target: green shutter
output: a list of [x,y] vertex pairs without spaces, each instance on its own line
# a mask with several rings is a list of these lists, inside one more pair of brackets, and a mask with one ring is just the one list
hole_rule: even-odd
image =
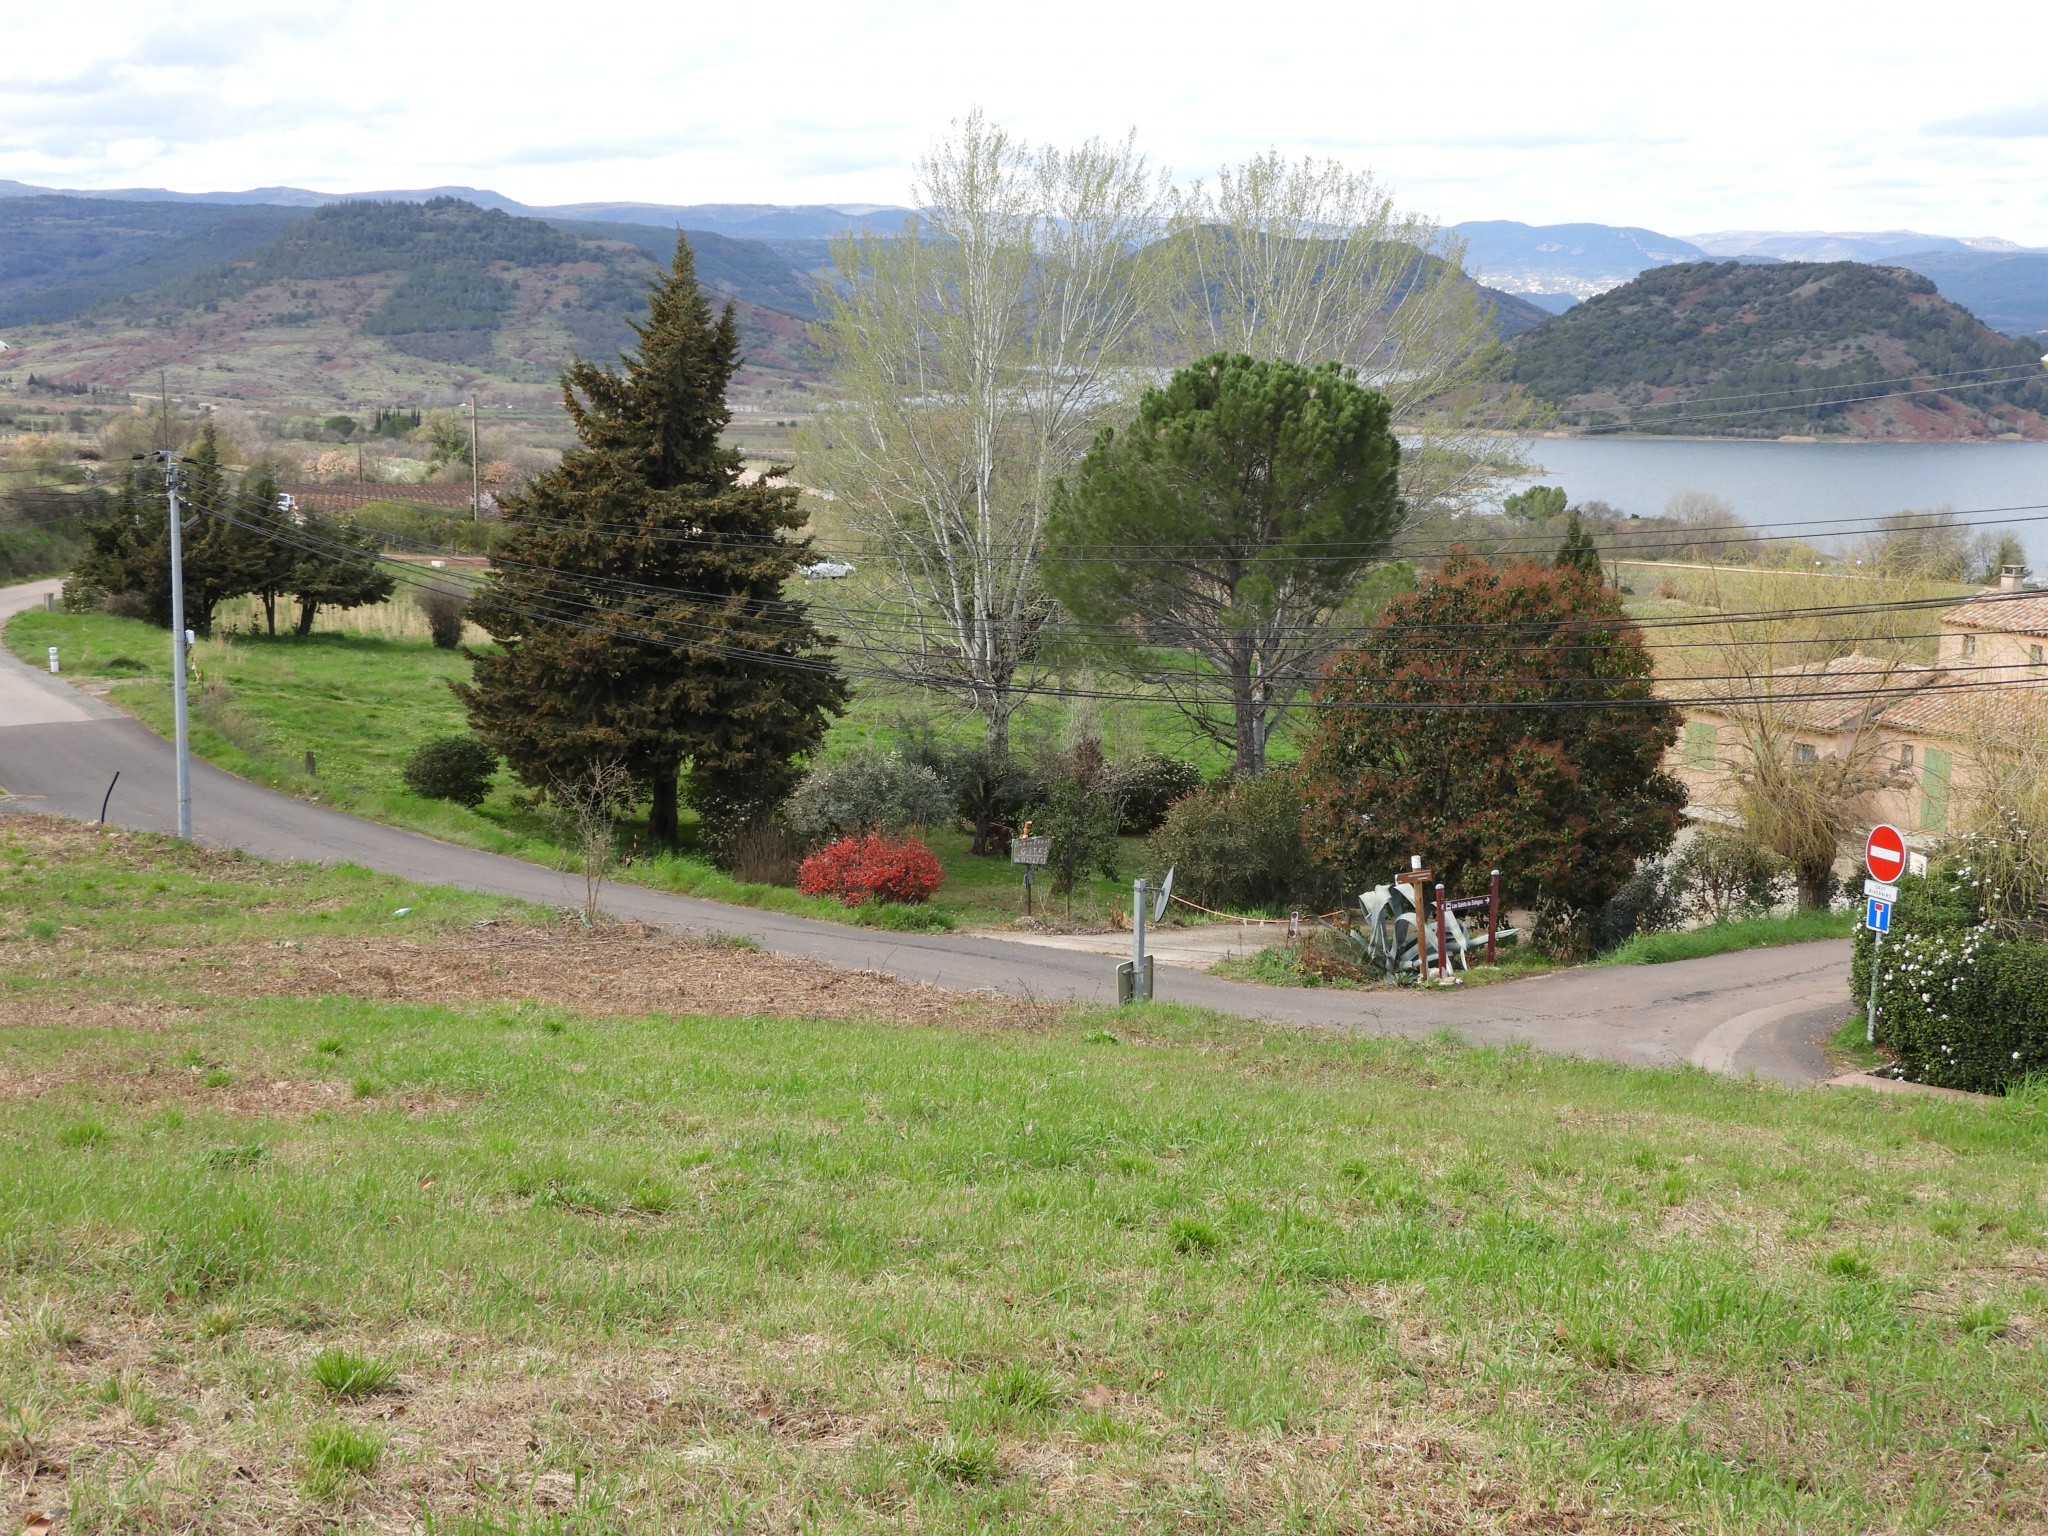
[[1922,776],[1922,804],[1919,830],[1931,832],[1947,831],[1951,765],[1951,753],[1930,746],[1924,753]]
[[1687,722],[1684,727],[1682,756],[1685,766],[1709,770],[1716,766],[1716,728],[1711,722]]

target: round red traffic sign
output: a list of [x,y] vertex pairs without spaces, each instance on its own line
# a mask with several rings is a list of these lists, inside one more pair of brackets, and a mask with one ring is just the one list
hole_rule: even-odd
[[1899,829],[1889,824],[1879,824],[1871,830],[1866,843],[1866,866],[1871,876],[1878,881],[1889,883],[1896,881],[1905,870],[1906,852],[1903,837]]

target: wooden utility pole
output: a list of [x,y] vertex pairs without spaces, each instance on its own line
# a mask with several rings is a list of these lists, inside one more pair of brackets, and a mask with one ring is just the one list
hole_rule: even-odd
[[480,519],[480,487],[478,457],[478,432],[476,395],[472,392],[469,397],[472,433],[471,453],[472,471],[472,520]]

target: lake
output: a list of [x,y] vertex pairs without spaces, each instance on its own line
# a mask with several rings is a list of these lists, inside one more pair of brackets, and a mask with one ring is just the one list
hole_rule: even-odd
[[[1542,471],[1520,484],[1561,484],[1573,501],[1600,500],[1638,516],[1661,513],[1672,496],[1686,490],[1709,491],[1726,499],[1743,520],[1788,531],[1841,518],[1874,519],[1898,510],[1952,507],[1975,529],[2010,529],[2023,541],[2034,573],[2048,577],[2048,442],[1938,443],[1800,443],[1597,438],[1529,439],[1523,444],[1526,462]],[[1815,543],[1858,526],[1839,524],[1815,528]],[[2001,517],[1990,510],[2020,508]]]

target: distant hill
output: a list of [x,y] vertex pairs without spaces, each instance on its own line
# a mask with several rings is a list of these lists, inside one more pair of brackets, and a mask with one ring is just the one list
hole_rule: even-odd
[[1705,253],[1689,243],[1645,229],[1585,223],[1535,226],[1509,220],[1471,221],[1454,226],[1451,232],[1465,242],[1465,268],[1487,285],[1521,295],[1568,295],[1581,299],[1628,281],[1650,267],[1700,260]]
[[[548,389],[562,365],[577,355],[607,360],[634,343],[630,322],[644,312],[647,289],[673,254],[675,233],[634,227],[629,241],[601,227],[579,228],[515,216],[450,197],[419,203],[336,202],[290,216],[267,238],[202,267],[168,258],[198,234],[157,231],[154,256],[116,260],[88,280],[44,287],[16,300],[17,321],[64,315],[60,323],[9,329],[6,368],[65,383],[127,387],[172,368],[186,391],[253,402],[418,400],[492,381]],[[700,279],[733,299],[748,364],[745,389],[802,388],[808,361],[804,321],[746,294],[809,303],[802,277],[764,246],[703,234]],[[107,223],[103,206],[81,199],[25,199],[22,204],[78,205],[54,210],[42,243],[54,251]],[[210,209],[214,218],[243,219],[253,209]],[[189,205],[156,205],[188,213],[209,211]],[[160,269],[173,271],[166,281],[145,282]]]
[[1566,424],[1598,429],[1736,436],[1829,435],[1869,438],[1975,438],[2013,435],[2048,439],[2048,379],[2036,344],[2002,336],[1938,294],[1931,280],[1903,269],[1848,262],[1751,265],[1726,262],[1659,267],[1545,322],[1513,342],[1512,377],[1535,396],[1553,404]]
[[2048,343],[2048,252],[2017,252],[1971,251],[1931,251],[1897,257],[1894,262],[1931,278],[1943,296],[1972,311],[1989,326],[2011,335],[2031,336]]
[[1856,233],[1831,232],[1723,231],[1689,237],[1692,244],[1708,256],[1725,259],[1825,262],[1850,260],[1876,264],[1897,264],[1901,257],[1930,252],[2011,252],[2024,249],[2009,241],[1990,237],[1968,239],[1930,235],[1907,230]]

